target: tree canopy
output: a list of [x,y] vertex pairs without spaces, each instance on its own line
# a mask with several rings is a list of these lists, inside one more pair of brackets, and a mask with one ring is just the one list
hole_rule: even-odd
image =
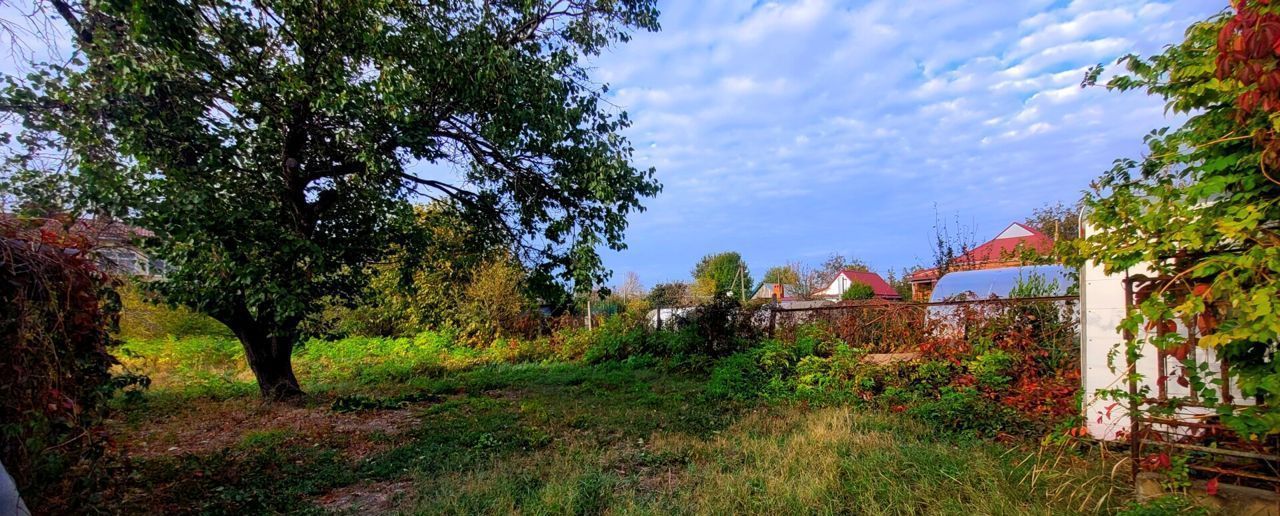
[[[1223,420],[1246,437],[1280,432],[1280,364],[1271,358],[1280,330],[1280,176],[1274,172],[1280,165],[1280,66],[1280,7],[1263,0],[1234,2],[1234,9],[1189,27],[1184,41],[1152,57],[1129,56],[1121,60],[1126,71],[1106,82],[1109,90],[1142,90],[1165,99],[1168,111],[1188,117],[1182,127],[1156,129],[1146,136],[1147,151],[1142,159],[1121,158],[1095,184],[1087,200],[1088,222],[1101,230],[1078,243],[1079,260],[1094,259],[1109,271],[1118,271],[1145,263],[1156,276],[1167,278],[1166,286],[1148,296],[1123,326],[1131,331],[1181,320],[1202,335],[1198,344],[1213,348],[1231,363],[1232,384],[1261,403],[1255,408],[1236,409],[1225,405],[1218,407]],[[1184,345],[1176,333],[1148,341],[1164,349]],[[1200,392],[1207,403],[1220,401],[1211,382]],[[1100,66],[1086,75],[1085,86],[1096,82],[1103,72]],[[1135,354],[1141,341],[1132,343],[1129,352]]]
[[704,296],[714,296],[727,295],[737,299],[752,295],[750,291],[755,285],[750,275],[749,269],[738,252],[723,252],[719,253],[708,254],[701,259],[692,271],[692,275],[699,290],[698,294]]
[[688,284],[677,282],[655,284],[650,290],[647,298],[651,305],[655,307],[672,307],[681,306],[687,303],[689,295],[689,288]]
[[849,287],[841,295],[841,300],[865,300],[875,297],[874,288],[864,283],[855,281],[850,283]]
[[777,284],[798,285],[800,282],[800,274],[790,265],[772,267],[767,270],[762,280],[763,284]]
[[[288,359],[300,323],[321,297],[356,290],[365,264],[380,260],[394,242],[410,239],[413,216],[408,200],[434,197],[454,203],[482,237],[499,240],[532,266],[536,282],[555,277],[582,286],[605,280],[597,247],[622,248],[627,215],[660,190],[652,171],[631,164],[632,146],[618,132],[629,124],[626,114],[608,107],[581,61],[613,42],[626,41],[630,30],[657,30],[657,10],[652,0],[310,2],[210,0],[138,3],[49,0],[74,37],[74,59],[68,63],[38,64],[27,77],[8,77],[0,107],[23,118],[18,141],[31,149],[8,160],[12,178],[48,178],[36,156],[63,151],[69,187],[94,213],[125,218],[156,233],[150,251],[170,265],[166,279],[157,285],[168,300],[195,308],[226,323],[242,341],[265,396],[288,396],[300,393]],[[456,183],[438,179],[449,168],[461,175]]]

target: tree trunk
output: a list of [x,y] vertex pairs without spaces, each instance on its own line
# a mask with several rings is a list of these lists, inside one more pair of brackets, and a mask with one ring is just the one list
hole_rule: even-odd
[[296,331],[289,330],[272,332],[263,325],[239,320],[237,325],[229,325],[242,344],[245,351],[247,361],[255,375],[263,398],[272,401],[286,401],[295,400],[306,395],[301,389],[292,369],[291,354],[294,346]]

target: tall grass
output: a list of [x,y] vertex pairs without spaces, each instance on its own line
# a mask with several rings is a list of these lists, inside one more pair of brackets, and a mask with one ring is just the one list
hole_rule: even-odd
[[[1089,481],[1105,476],[1105,469],[1082,463],[1058,464],[1051,483],[1044,479],[1038,484],[1023,481],[1035,462],[1016,462],[1006,448],[978,440],[939,439],[928,428],[897,416],[864,412],[846,407],[816,409],[776,408],[754,411],[711,439],[678,432],[657,433],[648,439],[602,447],[590,442],[572,441],[489,467],[460,472],[421,483],[411,512],[424,514],[465,513],[560,513],[587,510],[592,513],[787,514],[1015,514],[1102,513],[1116,510],[1118,497],[1107,497],[1114,485]],[[1047,497],[1049,488],[1060,492]],[[1072,498],[1062,491],[1076,491]]]

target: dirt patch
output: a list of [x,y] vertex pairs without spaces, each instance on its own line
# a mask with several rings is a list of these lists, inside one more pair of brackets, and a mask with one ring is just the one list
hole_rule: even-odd
[[390,447],[401,436],[421,422],[415,406],[397,410],[373,410],[343,413],[333,411],[326,407],[299,407],[275,404],[266,404],[253,400],[201,401],[193,401],[190,409],[178,414],[132,427],[119,422],[111,422],[112,433],[130,456],[142,458],[190,453],[207,454],[243,443],[247,436],[280,433],[282,439],[292,442],[335,445],[344,449],[344,453],[353,458],[361,458],[376,451]]
[[413,482],[408,480],[372,483],[362,482],[332,490],[316,500],[317,505],[328,511],[351,514],[385,514],[405,505],[411,500]]

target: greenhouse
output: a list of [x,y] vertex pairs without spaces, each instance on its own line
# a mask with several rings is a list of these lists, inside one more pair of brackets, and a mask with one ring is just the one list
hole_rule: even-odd
[[[1040,296],[1053,296],[1066,295],[1076,282],[1069,268],[1058,265],[1041,265],[952,272],[946,274],[939,280],[930,296],[930,302],[936,302],[963,299],[977,299]],[[1019,296],[1014,295],[1020,285],[1023,291]]]

